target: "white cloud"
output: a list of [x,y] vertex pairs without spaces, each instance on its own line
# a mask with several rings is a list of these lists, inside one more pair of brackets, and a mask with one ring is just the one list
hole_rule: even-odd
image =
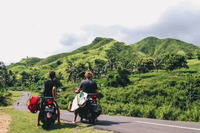
[[143,0],[70,0],[16,0],[8,0],[6,1],[0,1],[0,15],[1,19],[0,24],[0,37],[1,53],[0,60],[8,64],[11,62],[16,62],[27,56],[45,57],[62,52],[68,52],[84,45],[88,45],[96,36],[111,37],[118,40],[128,42],[125,40],[130,38],[134,30],[135,31],[141,30],[140,34],[145,31],[144,27],[150,28],[154,23],[159,25],[158,21],[160,21],[160,16],[171,8],[179,7],[183,12],[188,9],[199,9],[200,5],[196,0]]

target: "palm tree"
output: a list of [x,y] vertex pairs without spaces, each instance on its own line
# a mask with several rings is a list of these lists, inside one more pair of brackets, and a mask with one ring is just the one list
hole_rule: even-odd
[[137,59],[136,61],[135,59],[134,67],[135,67],[134,71],[138,72],[139,76],[140,79],[140,74],[143,69],[144,69],[144,65],[142,61],[142,59]]
[[70,81],[76,82],[75,81],[76,77],[75,79],[74,76],[76,70],[75,67],[75,63],[70,63],[68,68],[66,69],[67,73],[69,73],[67,80]]
[[99,59],[95,59],[95,60],[94,64],[95,62],[94,73],[95,74],[99,77],[103,74],[104,74],[104,71],[106,62],[103,60]]
[[154,59],[154,66],[156,69],[158,74],[158,69],[161,69],[163,66],[163,62],[161,58],[157,57]]
[[79,80],[84,78],[85,70],[86,72],[87,68],[84,63],[78,63],[76,68],[77,68],[76,74],[76,78],[79,79]]
[[5,66],[3,62],[0,62],[0,85],[1,88],[3,89],[3,87],[2,87],[1,86],[3,86],[4,83],[3,80],[4,82],[4,76],[3,75],[5,68]]

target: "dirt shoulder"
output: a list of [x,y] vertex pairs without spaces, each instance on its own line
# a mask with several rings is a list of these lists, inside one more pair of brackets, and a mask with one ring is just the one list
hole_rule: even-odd
[[5,133],[9,131],[10,127],[9,127],[12,120],[10,116],[6,114],[2,113],[0,113],[0,133]]

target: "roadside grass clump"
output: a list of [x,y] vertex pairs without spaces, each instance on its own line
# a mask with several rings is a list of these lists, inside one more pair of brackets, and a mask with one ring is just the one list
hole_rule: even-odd
[[5,91],[7,92],[0,92],[0,106],[7,106],[11,104],[9,96],[10,98],[11,94],[12,93]]

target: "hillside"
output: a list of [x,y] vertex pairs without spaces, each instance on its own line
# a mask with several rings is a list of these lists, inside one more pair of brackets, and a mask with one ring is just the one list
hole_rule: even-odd
[[51,56],[44,59],[37,63],[37,65],[43,65],[48,64],[64,57],[71,56],[69,55],[74,55],[79,53],[88,51],[89,50],[96,49],[102,46],[106,45],[110,42],[114,41],[113,39],[105,38],[97,37],[91,44],[81,47],[71,52],[67,53],[63,53],[56,55]]
[[115,45],[121,45],[118,47],[124,47],[121,51],[123,54],[125,51],[129,51],[136,56],[142,57],[146,55],[140,52],[126,44],[122,42],[119,42],[111,38],[104,38],[98,37],[94,39],[94,40],[91,44],[81,47],[71,52],[67,53],[62,53],[55,55],[47,57],[48,58],[41,59],[33,57],[28,58],[14,64],[11,64],[11,65],[7,67],[14,72],[20,73],[22,71],[29,71],[30,68],[35,69],[40,69],[44,75],[46,73],[50,70],[59,70],[57,71],[64,73],[62,74],[66,74],[65,69],[70,66],[69,65],[67,61],[71,61],[74,63],[79,63],[86,64],[89,62],[93,65],[96,59],[107,61],[106,56],[106,54],[111,47]]
[[111,47],[116,46],[118,50],[124,58],[130,58],[127,56],[131,56],[135,58],[139,58],[147,56],[155,57],[169,52],[170,53],[174,52],[177,53],[185,55],[190,54],[188,53],[196,54],[196,52],[200,50],[200,47],[175,39],[159,39],[155,37],[148,37],[144,39],[137,43],[130,45],[128,45],[122,42],[119,42],[111,38],[108,38],[96,37],[92,43],[88,45],[79,48],[71,52],[66,53],[62,53],[55,55],[42,59],[34,57],[31,57],[14,64],[11,64],[11,65],[7,67],[14,72],[19,73],[23,71],[29,71],[30,68],[34,69],[38,69],[42,71],[39,73],[45,74],[50,70],[57,70],[65,75],[68,74],[64,71],[70,66],[68,61],[70,61],[74,63],[75,64],[85,64],[87,67],[88,63],[88,62],[94,66],[92,67],[95,67],[94,63],[96,59],[104,61],[107,61],[106,55],[108,51]]
[[144,53],[150,56],[156,57],[162,54],[168,53],[178,53],[186,55],[190,53],[195,54],[196,54],[196,52],[200,50],[200,47],[175,39],[168,38],[164,39],[159,39],[155,37],[148,37],[142,40],[137,43],[130,45],[133,47],[134,47]]
[[[160,39],[153,37],[149,37],[135,44],[129,45],[110,38],[102,38],[98,37],[90,44],[68,53],[63,53],[43,59],[32,58],[28,58],[21,61],[8,67],[9,73],[5,71],[3,76],[6,82],[4,84],[15,90],[33,91],[42,92],[43,90],[38,89],[38,85],[43,85],[45,80],[48,78],[48,72],[51,70],[55,70],[57,74],[57,80],[61,83],[56,87],[63,89],[62,97],[58,98],[58,102],[61,109],[66,109],[68,102],[74,98],[74,87],[79,86],[80,82],[85,78],[84,74],[89,68],[94,74],[94,80],[97,82],[99,91],[99,102],[103,110],[103,114],[120,115],[160,119],[184,121],[189,121],[200,122],[200,79],[199,70],[200,61],[196,58],[186,60],[185,56],[174,54],[168,54],[169,59],[165,62],[158,60],[158,64],[161,64],[160,67],[155,67],[155,60],[149,57],[149,55],[156,56],[170,52],[175,52],[180,54],[195,53],[199,48],[199,47],[174,39]],[[174,67],[173,69],[166,69],[170,65]]]

